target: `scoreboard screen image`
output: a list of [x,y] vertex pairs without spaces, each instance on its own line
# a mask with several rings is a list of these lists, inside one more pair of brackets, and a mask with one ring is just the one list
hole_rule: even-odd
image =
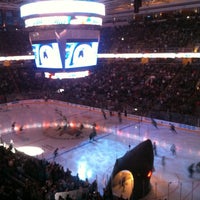
[[51,42],[45,41],[47,42],[34,43],[32,44],[32,48],[35,58],[36,67],[39,68],[43,68],[58,69],[62,69],[62,62],[61,60],[59,46],[57,42]]
[[[36,67],[38,69],[45,69],[61,71],[62,70],[66,71],[71,69],[75,70],[80,68],[94,66],[97,64],[98,48],[98,41],[90,40],[78,40],[74,41],[65,42],[64,43],[56,41],[34,41],[32,44],[32,50],[34,54]],[[61,47],[64,46],[64,48]]]
[[90,41],[84,42],[78,41],[80,42],[68,42],[66,43],[65,56],[65,69],[74,68],[84,67],[93,66],[97,64],[98,46],[98,41]]

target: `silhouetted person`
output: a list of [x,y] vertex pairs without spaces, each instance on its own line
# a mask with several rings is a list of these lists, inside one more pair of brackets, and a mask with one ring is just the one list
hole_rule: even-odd
[[3,139],[1,135],[0,137],[0,145],[1,143],[3,146],[4,141],[3,143]]
[[54,151],[54,160],[55,160],[58,154],[58,150],[60,149],[56,148]]
[[96,135],[96,130],[94,130],[89,136],[90,141],[93,140],[93,142]]
[[196,164],[192,163],[188,168],[189,176],[191,179],[193,177],[194,171],[194,165]]
[[113,113],[111,109],[109,111],[110,117],[114,116],[113,115]]
[[154,155],[157,156],[157,146],[155,141],[153,144],[153,147]]
[[127,117],[127,110],[125,108],[124,112],[124,116]]
[[19,131],[23,131],[23,125],[21,125],[19,129]]
[[9,150],[11,151],[13,149],[14,145],[13,144],[13,140],[10,140],[10,143],[8,149]]
[[15,130],[15,128],[16,122],[13,122],[11,126],[12,128],[13,133]]
[[81,122],[79,129],[80,129],[81,132],[83,130],[84,126]]
[[125,189],[126,185],[125,187],[126,177],[122,177],[121,183],[122,189],[123,187],[123,192],[125,192]]
[[66,199],[67,200],[73,200],[69,195],[68,193]]
[[122,118],[121,113],[122,112],[118,111],[118,117],[120,124],[122,122]]
[[176,148],[175,144],[172,144],[171,149],[170,147],[170,151],[172,152],[172,155],[176,155]]
[[157,122],[152,118],[151,119],[152,124],[155,128],[159,128],[157,126]]
[[105,120],[107,119],[106,112],[102,109],[101,111]]
[[[59,196],[58,200],[66,200],[61,196]],[[67,197],[66,196],[66,198],[67,198]]]
[[163,167],[165,167],[166,161],[164,160],[166,160],[165,156],[162,156],[162,158],[161,163]]
[[170,130],[175,133],[177,133],[174,125],[170,123]]

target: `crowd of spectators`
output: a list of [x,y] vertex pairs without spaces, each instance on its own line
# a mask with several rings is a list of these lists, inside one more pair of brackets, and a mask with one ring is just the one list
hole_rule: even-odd
[[[100,195],[97,191],[97,186],[96,181],[89,183],[88,179],[84,180],[79,179],[78,174],[74,176],[70,170],[71,169],[64,170],[63,167],[55,162],[49,162],[44,159],[38,159],[34,157],[28,156],[22,153],[17,151],[13,146],[6,147],[5,144],[1,143],[0,148],[0,171],[1,169],[0,178],[0,200],[55,200],[55,194],[61,192],[69,192],[75,190],[80,190],[80,199],[86,200],[93,199]],[[72,200],[69,194],[65,199],[60,195],[58,200]]]
[[27,55],[31,53],[32,51],[29,39],[29,33],[26,31],[19,30],[5,31],[1,30],[0,33],[0,56],[10,56],[23,55]]
[[[167,59],[165,60],[152,60],[145,63],[129,60],[112,61],[108,63],[99,63],[93,70],[90,76],[84,78],[74,79],[67,79],[59,80],[47,79],[42,76],[36,76],[34,68],[11,68],[1,69],[0,78],[1,78],[0,91],[2,102],[16,100],[31,98],[52,98],[65,101],[72,103],[84,105],[122,112],[125,110],[130,114],[135,114],[149,116],[154,113],[153,117],[160,118],[155,115],[165,113],[166,120],[177,122],[188,123],[188,116],[199,117],[199,80],[200,74],[198,62],[183,64],[181,60]],[[172,113],[178,113],[177,119],[170,117]],[[175,121],[177,120],[185,120],[183,121]]]
[[158,17],[146,16],[143,20],[135,21],[131,21],[128,25],[118,26],[111,26],[103,28],[100,40],[99,53],[106,53],[110,52],[115,53],[122,53],[126,52],[131,53],[166,52],[192,52],[195,48],[199,46],[200,40],[200,34],[199,25],[200,14],[196,13],[192,15],[182,14],[184,15],[176,15],[170,14],[167,16],[163,15]]

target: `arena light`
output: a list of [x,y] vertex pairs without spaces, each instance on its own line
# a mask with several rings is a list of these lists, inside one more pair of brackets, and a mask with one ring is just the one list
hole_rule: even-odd
[[98,54],[98,58],[142,58],[143,54],[141,53],[137,54],[139,53],[129,53],[115,54],[111,54],[107,53],[109,54]]
[[90,168],[85,160],[81,159],[79,159],[77,164],[78,168],[78,172],[79,176],[80,179],[85,180],[86,178],[90,179],[92,177],[93,173],[92,169]]
[[80,78],[84,77],[89,76],[89,71],[87,70],[83,71],[73,72],[59,72],[52,74],[48,72],[46,72],[44,73],[45,77],[45,78],[58,79],[67,79]]
[[120,54],[98,54],[98,58],[125,58],[123,59],[132,58],[200,58],[200,53],[124,53]]
[[187,52],[189,53],[177,53],[176,56],[178,58],[200,58],[200,53],[191,53]]
[[53,15],[75,13],[86,13],[92,15],[96,15],[105,16],[105,5],[101,3],[84,1],[67,1],[63,0],[57,1],[53,0],[55,1],[40,1],[26,4],[21,6],[20,9],[21,17],[24,18],[35,16]]
[[17,147],[16,149],[21,152],[25,153],[26,155],[33,156],[41,155],[44,151],[42,148],[33,146],[23,146],[21,147]]
[[27,60],[33,60],[34,59],[34,55],[27,55],[25,56],[4,56],[0,57],[0,61],[12,61]]
[[175,58],[176,56],[176,54],[174,53],[144,53],[143,56],[143,58]]
[[152,175],[152,171],[149,171],[147,175],[147,176],[149,179]]
[[[186,52],[188,53],[151,53],[145,54],[139,53],[130,53],[126,54],[122,53],[123,54],[109,54],[111,53],[105,54],[97,54],[98,58],[107,58],[105,59],[114,58],[145,58],[143,57],[148,58],[200,58],[200,53],[192,53]],[[11,61],[28,60],[33,60],[35,59],[34,55],[27,55],[25,56],[4,56],[0,57],[0,61]]]

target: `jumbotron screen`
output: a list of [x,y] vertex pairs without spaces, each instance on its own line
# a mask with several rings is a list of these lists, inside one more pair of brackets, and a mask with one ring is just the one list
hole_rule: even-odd
[[93,66],[97,64],[98,45],[98,41],[78,41],[74,42],[68,42],[66,43],[65,54],[65,69],[81,67]]
[[32,45],[32,49],[35,57],[36,68],[44,71],[65,72],[82,70],[82,71],[89,67],[95,66],[97,63],[99,39],[100,35],[100,28],[102,25],[102,19],[105,14],[105,6],[104,4],[92,1],[84,1],[76,0],[72,1],[60,0],[46,0],[42,1],[38,1],[24,4],[20,8],[21,16],[25,23],[25,27],[29,30],[29,37]]
[[35,58],[35,63],[37,68],[42,68],[47,69],[45,68],[56,69],[62,69],[62,64],[59,47],[58,43],[55,41],[47,41],[43,42],[37,42],[32,44],[32,48]]
[[65,47],[64,49],[60,48],[60,46],[59,42],[55,41],[34,41],[34,43],[32,43],[32,48],[35,58],[35,63],[37,68],[40,69],[55,69],[60,70],[58,69],[66,70],[94,66],[97,64],[98,46],[98,41],[90,40],[82,40],[78,41],[71,41],[64,43]]

